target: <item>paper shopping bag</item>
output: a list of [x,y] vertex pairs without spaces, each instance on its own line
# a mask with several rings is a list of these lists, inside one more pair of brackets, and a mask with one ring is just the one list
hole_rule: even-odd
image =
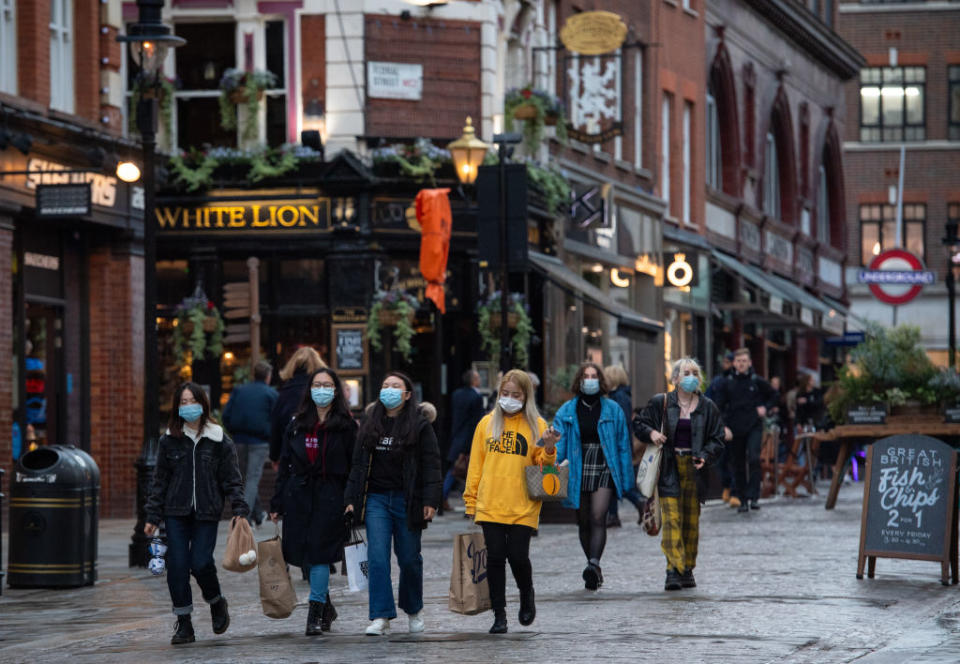
[[368,562],[367,545],[359,531],[354,530],[350,539],[344,550],[349,590],[355,592],[366,590],[368,586]]
[[[256,542],[247,518],[234,516],[231,521],[230,530],[222,563],[224,569],[235,572],[248,572],[257,566]],[[241,555],[246,562],[241,562]]]
[[450,610],[456,613],[467,615],[474,615],[490,609],[491,604],[487,574],[487,552],[482,532],[468,532],[454,536],[453,559],[448,605]]
[[260,595],[263,612],[267,617],[280,619],[288,617],[293,611],[297,603],[297,597],[285,562],[282,553],[282,546],[280,537],[275,537],[258,543],[258,567],[260,587]]

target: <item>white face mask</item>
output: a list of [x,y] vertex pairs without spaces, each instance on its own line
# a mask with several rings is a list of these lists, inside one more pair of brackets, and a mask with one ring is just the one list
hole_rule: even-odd
[[520,411],[523,407],[523,402],[519,400],[509,397],[500,397],[498,402],[502,410],[509,414],[514,414]]

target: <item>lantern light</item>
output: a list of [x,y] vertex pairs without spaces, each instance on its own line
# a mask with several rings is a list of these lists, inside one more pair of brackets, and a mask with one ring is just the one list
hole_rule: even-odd
[[138,181],[140,179],[141,173],[140,168],[135,163],[128,161],[120,161],[117,165],[116,170],[116,174],[119,179],[124,182],[131,183]]
[[464,184],[470,185],[475,182],[479,168],[489,148],[488,144],[477,138],[472,123],[472,118],[468,116],[463,131],[463,135],[458,139],[450,143],[447,148],[451,153],[459,180]]

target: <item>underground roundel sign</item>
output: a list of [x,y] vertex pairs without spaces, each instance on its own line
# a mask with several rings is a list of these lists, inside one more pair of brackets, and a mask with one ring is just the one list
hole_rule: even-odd
[[921,291],[923,286],[933,284],[936,278],[933,272],[926,270],[921,260],[913,254],[902,249],[892,249],[881,252],[871,262],[868,268],[859,271],[857,281],[866,284],[877,299],[891,305],[899,305],[911,302]]

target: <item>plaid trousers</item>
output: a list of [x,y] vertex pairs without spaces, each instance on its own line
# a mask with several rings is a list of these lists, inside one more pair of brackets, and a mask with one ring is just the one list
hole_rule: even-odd
[[678,456],[676,460],[680,486],[680,497],[660,497],[662,515],[661,548],[667,560],[667,569],[675,569],[680,573],[695,568],[698,550],[700,505],[698,497],[695,468],[691,456]]

